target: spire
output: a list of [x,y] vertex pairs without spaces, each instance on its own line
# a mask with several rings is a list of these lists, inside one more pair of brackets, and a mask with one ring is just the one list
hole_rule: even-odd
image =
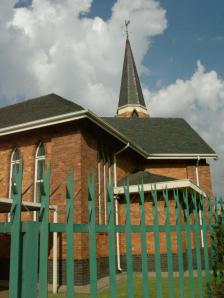
[[[126,40],[125,55],[124,59],[122,76],[121,83],[119,101],[117,113],[117,117],[149,117],[149,115],[145,103],[140,82],[132,51],[127,31],[127,26],[126,28],[127,38]],[[129,23],[124,23],[127,24]]]

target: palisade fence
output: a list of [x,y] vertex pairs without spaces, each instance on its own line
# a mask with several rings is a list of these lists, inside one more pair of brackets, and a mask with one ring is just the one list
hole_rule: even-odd
[[[126,246],[127,284],[127,298],[136,297],[134,283],[132,247],[132,233],[139,233],[141,238],[142,280],[142,297],[163,297],[163,281],[161,265],[160,242],[160,232],[165,233],[167,250],[167,269],[168,292],[167,297],[175,297],[175,281],[172,248],[172,233],[176,232],[178,267],[178,280],[181,298],[204,297],[205,289],[213,277],[211,261],[214,254],[214,237],[213,228],[219,215],[217,201],[202,197],[195,193],[190,194],[184,193],[182,197],[177,190],[173,190],[173,198],[176,203],[175,211],[176,225],[171,225],[169,196],[167,190],[163,190],[164,206],[164,212],[166,221],[165,225],[160,225],[158,215],[158,194],[156,189],[152,190],[154,224],[146,226],[145,209],[145,197],[143,185],[139,185],[139,196],[140,224],[136,225],[131,225],[130,206],[131,206],[129,189],[128,185],[124,186],[124,205],[126,212],[126,221],[124,225],[115,225],[115,215],[113,186],[108,184],[108,222],[105,226],[96,224],[94,178],[88,178],[88,202],[89,224],[74,224],[74,171],[66,175],[66,224],[49,223],[50,172],[50,168],[44,173],[43,186],[41,192],[41,205],[38,222],[21,222],[22,183],[22,166],[21,164],[12,184],[12,193],[13,203],[11,209],[11,223],[0,223],[0,233],[10,233],[11,237],[9,298],[21,298],[39,297],[44,298],[48,296],[48,258],[49,234],[55,232],[66,233],[66,271],[67,297],[75,297],[74,288],[74,252],[76,248],[74,242],[74,233],[88,233],[89,243],[90,296],[91,297],[98,297],[97,280],[97,260],[96,237],[97,233],[107,233],[109,244],[109,297],[119,297],[116,279],[117,272],[116,268],[115,239],[116,233],[124,233]],[[155,278],[156,296],[152,296],[151,278],[149,274],[147,248],[147,233],[153,233],[154,239]],[[187,270],[184,266],[183,236],[186,240]],[[193,264],[193,241],[196,255],[196,271]],[[186,296],[186,271],[189,281],[188,286],[189,296]],[[185,222],[181,219],[181,214],[184,214]],[[201,249],[201,241],[203,237],[203,249]],[[194,293],[197,286],[197,294]]]

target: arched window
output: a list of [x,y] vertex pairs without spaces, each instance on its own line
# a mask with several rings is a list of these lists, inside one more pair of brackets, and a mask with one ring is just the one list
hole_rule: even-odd
[[45,149],[43,143],[40,143],[38,147],[37,147],[35,159],[35,172],[34,191],[34,202],[40,202],[41,196],[41,187],[43,183],[43,172],[45,168],[45,157],[46,159],[45,153]]
[[21,163],[21,156],[20,152],[18,148],[15,148],[13,152],[12,152],[10,164],[10,173],[9,190],[9,198],[11,198],[12,191],[11,193],[12,181],[16,180],[15,179],[15,175],[17,171],[18,172],[20,161]]

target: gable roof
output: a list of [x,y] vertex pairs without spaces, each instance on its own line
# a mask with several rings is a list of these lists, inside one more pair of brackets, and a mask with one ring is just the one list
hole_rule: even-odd
[[47,94],[49,95],[42,96],[8,106],[0,108],[0,129],[3,128],[33,121],[35,121],[51,117],[62,115],[67,113],[76,112],[84,110],[84,108],[78,105],[55,94]]
[[63,98],[55,94],[50,94],[39,97],[22,102],[13,105],[0,108],[0,136],[6,135],[61,123],[69,122],[83,118],[86,118],[113,136],[145,158],[149,159],[154,158],[158,159],[163,158],[191,158],[195,159],[199,156],[205,158],[217,158],[216,154],[190,126],[183,119],[175,118],[154,118],[148,119],[144,118],[101,118],[90,111],[73,102]]
[[214,150],[201,138],[198,134],[184,119],[178,118],[120,118],[104,117],[103,119],[126,136],[150,155],[157,154],[165,155],[176,154],[192,154],[196,155],[207,154],[215,154]]
[[137,172],[128,174],[127,176],[118,181],[117,186],[121,186],[126,185],[127,181],[129,184],[130,185],[137,185],[142,183],[145,184],[150,184],[154,183],[171,181],[178,180],[170,177],[159,175],[154,174],[146,171],[139,171]]

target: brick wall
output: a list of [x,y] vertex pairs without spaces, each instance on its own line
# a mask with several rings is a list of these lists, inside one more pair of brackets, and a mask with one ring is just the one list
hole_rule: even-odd
[[[96,198],[98,189],[97,174],[97,152],[100,144],[109,150],[110,155],[125,146],[101,131],[89,125],[83,125],[83,122],[79,121],[74,125],[68,124],[41,129],[24,133],[20,133],[9,137],[2,137],[0,143],[0,197],[8,197],[9,191],[10,159],[14,148],[19,147],[24,164],[23,191],[23,200],[33,201],[34,187],[34,175],[35,155],[36,149],[40,141],[44,143],[46,154],[46,164],[52,166],[51,193],[50,203],[58,206],[59,210],[59,222],[65,222],[65,180],[66,170],[71,170],[74,166],[75,172],[75,197],[74,220],[77,223],[88,223],[88,202],[87,179],[90,174],[95,175],[96,187]],[[168,176],[175,179],[190,179],[196,184],[195,163],[188,161],[146,161],[131,150],[127,149],[117,157],[117,181],[136,170],[147,170],[153,173],[160,175]],[[75,260],[85,262],[88,258],[88,234],[77,234],[74,236],[75,250]],[[211,194],[211,181],[209,165],[204,161],[200,161],[199,168],[199,177],[200,185],[203,190]],[[97,253],[98,258],[104,258],[108,256],[108,238],[106,234],[102,233],[97,235]],[[64,259],[66,250],[66,237],[58,232],[58,255],[59,259]],[[139,224],[139,211],[138,202],[135,198],[131,207],[131,213],[132,223]],[[133,255],[141,255],[140,244],[140,235],[133,234]],[[153,224],[152,209],[152,202],[149,200],[146,204],[146,218],[147,224]],[[164,202],[160,199],[158,208],[160,223],[164,225]],[[147,238],[148,244],[148,253],[154,253],[154,242],[153,235],[149,233]],[[7,256],[9,251],[6,239],[0,246],[0,256]],[[161,253],[166,254],[166,248],[165,233],[161,233],[160,237],[161,241]],[[120,223],[124,223],[124,207],[121,200],[119,207],[119,219]],[[172,249],[175,254],[177,252],[176,233],[172,233],[173,245]],[[124,235],[121,235],[121,254],[125,255],[125,240]],[[171,223],[175,225],[174,209],[175,203],[171,199],[171,204],[173,207],[171,211]],[[28,213],[23,213],[23,220],[32,220],[33,215]],[[7,214],[0,215],[0,220],[4,222],[7,218]],[[49,255],[52,259],[52,239],[51,237]],[[109,170],[108,163],[106,166],[106,175],[108,180]],[[113,178],[113,165],[111,165],[111,175]],[[51,221],[53,220],[52,214],[50,215]],[[100,176],[103,177],[102,171]]]

